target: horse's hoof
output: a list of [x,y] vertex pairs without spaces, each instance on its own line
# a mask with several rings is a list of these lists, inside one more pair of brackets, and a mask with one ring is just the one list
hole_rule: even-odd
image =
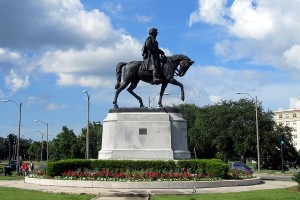
[[144,105],[142,104],[141,103],[140,108],[144,108]]
[[114,109],[118,109],[119,108],[117,104],[114,104]]

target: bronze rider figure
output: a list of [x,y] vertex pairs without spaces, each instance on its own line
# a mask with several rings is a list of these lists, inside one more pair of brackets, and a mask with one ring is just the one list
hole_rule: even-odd
[[162,81],[158,76],[158,72],[159,68],[161,65],[160,59],[160,55],[163,56],[164,56],[164,52],[160,49],[159,48],[158,43],[156,39],[156,37],[158,33],[156,28],[152,28],[150,29],[149,30],[149,35],[146,40],[144,46],[142,50],[143,52],[144,66],[146,70],[153,70],[153,80],[152,84],[156,84],[161,82]]

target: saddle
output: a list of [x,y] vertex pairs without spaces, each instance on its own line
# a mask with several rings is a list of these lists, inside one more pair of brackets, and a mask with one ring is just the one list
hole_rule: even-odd
[[142,78],[141,79],[147,80],[151,81],[153,76],[152,74],[153,70],[148,70],[145,66],[143,61],[142,64],[141,64],[138,72],[138,76]]

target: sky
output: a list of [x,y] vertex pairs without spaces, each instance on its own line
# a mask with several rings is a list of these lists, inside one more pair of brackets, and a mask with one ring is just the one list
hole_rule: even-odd
[[[185,54],[195,62],[184,77],[175,78],[185,86],[185,102],[180,101],[180,88],[170,84],[165,91],[170,94],[163,97],[163,103],[166,107],[183,103],[190,103],[198,106],[213,105],[223,100],[230,101],[237,101],[241,98],[257,98],[265,110],[276,111],[282,109],[300,108],[300,92],[299,88],[300,78],[300,0],[175,0],[21,0],[0,0],[0,100],[13,100],[9,102],[0,102],[0,137],[6,137],[9,133],[18,134],[19,103],[22,103],[21,122],[21,137],[38,141],[46,130],[45,122],[49,124],[49,140],[55,138],[64,125],[73,130],[78,136],[87,123],[87,94],[82,91],[87,90],[90,97],[90,121],[103,121],[111,107],[115,91],[114,86],[116,82],[115,67],[118,62],[127,62],[135,60],[142,60],[141,49],[148,34],[148,30],[153,27],[157,28],[159,33],[157,37],[160,47],[168,57],[175,54]],[[157,107],[158,96],[160,86],[140,82],[135,92],[143,98],[144,104],[148,106],[150,98],[151,107]],[[125,90],[120,93],[118,101],[119,107],[139,107],[138,101]],[[236,92],[242,92],[247,94],[237,95]],[[33,122],[38,119],[43,122]]]

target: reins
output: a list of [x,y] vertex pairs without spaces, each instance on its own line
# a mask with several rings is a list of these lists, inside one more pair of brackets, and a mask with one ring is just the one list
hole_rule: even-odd
[[171,66],[175,66],[174,75],[175,77],[179,76],[180,72],[181,73],[178,69],[178,65],[174,65],[172,64],[174,63],[169,60],[168,59],[166,64],[171,67],[174,68]]

